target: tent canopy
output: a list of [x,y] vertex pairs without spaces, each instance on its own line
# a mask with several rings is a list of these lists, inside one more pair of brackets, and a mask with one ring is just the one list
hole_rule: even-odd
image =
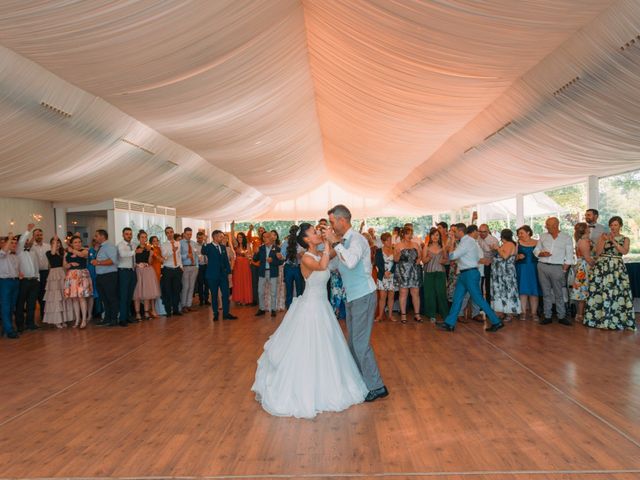
[[538,0],[518,3],[508,0],[428,2],[373,0],[301,0],[133,1],[6,0],[0,4],[0,185],[4,195],[92,203],[116,196],[177,207],[179,215],[227,220],[234,218],[298,218],[322,215],[330,204],[345,201],[357,215],[418,214],[442,211],[578,181],[589,175],[604,175],[640,167],[640,29],[640,4],[635,0]]

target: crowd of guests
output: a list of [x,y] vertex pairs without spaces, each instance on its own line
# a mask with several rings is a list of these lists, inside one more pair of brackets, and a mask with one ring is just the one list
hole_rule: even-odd
[[[42,230],[30,224],[22,235],[0,238],[0,310],[3,334],[14,339],[25,330],[37,330],[36,311],[39,303],[41,324],[84,329],[92,318],[98,318],[97,325],[115,327],[163,316],[180,316],[193,310],[196,297],[200,306],[212,306],[212,321],[218,321],[221,309],[225,321],[238,318],[230,312],[232,302],[238,306],[257,306],[255,316],[275,316],[303,293],[305,283],[299,266],[303,250],[295,240],[299,228],[293,224],[282,242],[277,231],[251,226],[247,232],[236,232],[233,221],[230,232],[213,231],[210,240],[204,232],[186,228],[180,235],[167,226],[164,240],[141,231],[124,228],[119,243],[110,243],[106,230],[96,230],[91,246],[84,246],[81,236],[71,235],[63,240],[54,235],[46,244]],[[423,315],[446,330],[453,330],[459,317],[490,323],[494,331],[511,319],[534,320],[545,326],[555,317],[560,324],[572,325],[570,302],[576,303],[575,321],[594,328],[636,330],[629,278],[621,257],[629,252],[629,239],[620,233],[624,221],[618,216],[610,218],[607,229],[598,222],[598,211],[590,208],[571,236],[560,230],[559,219],[550,216],[545,223],[546,232],[536,240],[528,224],[517,228],[515,237],[510,229],[501,230],[499,239],[492,235],[487,225],[438,223],[424,238],[415,237],[410,223],[378,236],[372,227],[363,233],[371,249],[372,276],[378,288],[377,321],[410,322],[423,322]],[[326,291],[338,319],[345,318],[346,297],[335,258],[329,265],[331,275]],[[320,219],[318,227],[327,227],[327,219]]]

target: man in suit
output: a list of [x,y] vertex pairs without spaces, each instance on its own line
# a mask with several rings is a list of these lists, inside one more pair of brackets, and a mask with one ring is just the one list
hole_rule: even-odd
[[222,299],[223,315],[223,319],[228,320],[234,320],[238,318],[229,312],[229,287],[228,276],[231,272],[230,263],[227,254],[226,248],[222,243],[224,233],[219,230],[215,230],[212,234],[212,242],[202,247],[202,254],[207,257],[207,267],[205,277],[211,293],[212,299],[213,321],[218,321],[218,292],[220,291]]
[[254,262],[259,262],[258,271],[258,286],[259,308],[255,316],[263,316],[266,311],[264,296],[266,283],[269,283],[270,287],[271,300],[270,304],[272,317],[276,317],[277,290],[279,274],[279,267],[283,262],[284,258],[279,250],[274,244],[274,238],[271,232],[263,232],[262,237],[263,244],[255,254],[253,258]]

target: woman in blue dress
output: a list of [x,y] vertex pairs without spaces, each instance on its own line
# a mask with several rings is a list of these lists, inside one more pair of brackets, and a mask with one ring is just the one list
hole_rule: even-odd
[[[522,311],[522,319],[530,318],[538,322],[537,314],[540,292],[537,270],[537,257],[533,256],[533,251],[537,244],[537,240],[532,238],[533,232],[531,228],[527,225],[523,225],[517,229],[518,244],[516,270],[518,281],[518,286]],[[527,315],[527,310],[529,313],[529,318]]]

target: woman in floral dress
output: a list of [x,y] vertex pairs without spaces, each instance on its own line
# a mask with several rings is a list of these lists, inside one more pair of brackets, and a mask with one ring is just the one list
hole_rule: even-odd
[[498,314],[503,313],[506,320],[510,320],[521,313],[521,306],[518,287],[518,282],[515,265],[517,249],[517,245],[513,239],[513,232],[509,229],[503,229],[501,232],[501,238],[502,244],[497,250],[497,256],[492,260],[491,277],[491,306]]
[[596,262],[590,273],[589,282],[589,294],[585,311],[584,324],[590,327],[614,330],[636,330],[635,319],[629,277],[622,259],[629,251],[630,240],[619,232],[624,223],[619,216],[613,216],[609,222],[610,232],[602,234],[596,244],[595,251],[597,258]]
[[584,317],[585,303],[589,294],[589,282],[588,280],[590,267],[595,263],[591,255],[591,251],[590,232],[587,223],[581,222],[574,226],[574,239],[576,243],[576,252],[577,262],[575,268],[575,277],[570,294],[571,299],[577,303],[576,322],[584,322]]
[[393,308],[395,293],[394,275],[395,271],[394,252],[392,241],[392,237],[390,233],[386,232],[380,236],[383,246],[375,252],[376,277],[376,282],[378,293],[378,300],[377,313],[375,321],[383,321],[385,316],[385,305],[388,310],[387,316],[390,320],[396,321],[393,317]]

